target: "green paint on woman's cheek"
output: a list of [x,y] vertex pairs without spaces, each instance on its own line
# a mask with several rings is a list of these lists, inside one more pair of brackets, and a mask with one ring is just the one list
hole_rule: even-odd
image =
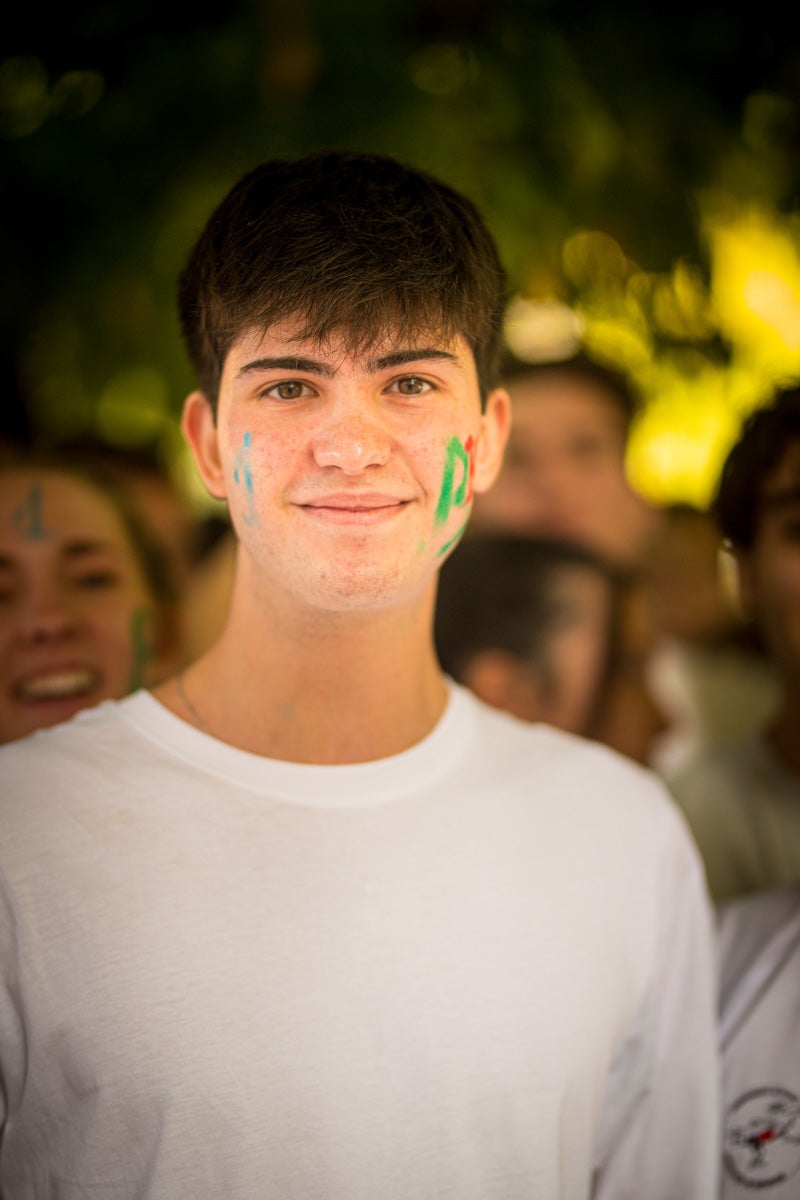
[[128,691],[132,692],[144,686],[147,668],[153,659],[153,645],[154,622],[152,610],[144,606],[134,610],[130,622],[130,632],[132,652],[131,669]]

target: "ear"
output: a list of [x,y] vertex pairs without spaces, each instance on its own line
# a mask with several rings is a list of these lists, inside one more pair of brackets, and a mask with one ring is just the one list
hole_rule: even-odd
[[224,475],[219,450],[219,435],[211,405],[204,393],[197,390],[188,396],[184,404],[181,426],[185,438],[192,451],[194,459],[203,482],[211,495],[218,499],[224,499],[226,495]]
[[503,457],[510,430],[511,416],[511,404],[509,394],[505,389],[497,388],[492,391],[487,398],[485,409],[481,417],[481,426],[474,461],[474,469],[472,482],[474,492],[481,493],[487,491],[494,482],[502,466]]

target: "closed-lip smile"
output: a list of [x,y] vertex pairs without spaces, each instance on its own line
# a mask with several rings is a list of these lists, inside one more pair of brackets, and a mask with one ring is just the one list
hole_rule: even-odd
[[298,502],[298,507],[316,517],[338,523],[366,523],[375,522],[394,516],[403,510],[410,502],[407,498],[391,494],[377,493],[335,493]]

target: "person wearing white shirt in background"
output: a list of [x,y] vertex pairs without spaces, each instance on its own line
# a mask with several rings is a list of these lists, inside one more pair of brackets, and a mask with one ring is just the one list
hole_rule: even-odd
[[688,819],[705,862],[711,895],[718,903],[764,889],[800,883],[800,571],[800,388],[783,390],[749,418],[723,466],[713,510],[731,562],[737,573],[742,608],[755,622],[776,675],[775,708],[768,721],[755,731],[699,756],[667,780]]
[[756,1194],[768,1200],[794,1200],[800,1193],[800,761],[796,731],[800,726],[800,388],[784,389],[748,419],[722,470],[714,511],[737,568],[744,610],[756,618],[780,682],[776,714],[759,734],[704,759],[681,782],[678,794],[691,820],[707,862],[710,882],[717,895],[724,1117],[722,1183],[724,1200],[743,1200]]

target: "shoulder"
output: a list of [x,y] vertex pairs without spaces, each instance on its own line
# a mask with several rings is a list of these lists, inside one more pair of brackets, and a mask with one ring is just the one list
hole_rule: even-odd
[[102,738],[104,732],[113,718],[111,712],[119,702],[108,700],[95,708],[84,710],[65,723],[36,731],[23,738],[0,747],[0,766],[5,780],[20,783],[29,778],[51,773],[65,763],[82,758],[85,751]]
[[106,701],[94,708],[82,711],[69,721],[34,733],[0,748],[0,774],[3,784],[0,794],[0,819],[5,833],[35,821],[42,827],[46,816],[57,822],[63,812],[90,803],[92,797],[106,795],[120,778],[129,777],[143,758],[135,727],[128,718],[140,701],[135,695],[119,701]]
[[477,714],[476,742],[470,764],[473,780],[487,779],[499,791],[508,789],[512,794],[521,789],[528,802],[533,801],[540,815],[543,808],[568,824],[577,838],[581,831],[613,830],[630,841],[639,833],[659,846],[673,838],[693,845],[685,819],[660,777],[651,769],[638,764],[600,743],[544,725],[525,722],[473,699]]
[[601,743],[543,724],[528,722],[491,707],[473,697],[478,716],[479,735],[489,744],[502,747],[510,754],[534,762],[538,769],[566,779],[578,779],[602,786],[611,786],[665,792],[664,785],[653,770],[639,764]]

